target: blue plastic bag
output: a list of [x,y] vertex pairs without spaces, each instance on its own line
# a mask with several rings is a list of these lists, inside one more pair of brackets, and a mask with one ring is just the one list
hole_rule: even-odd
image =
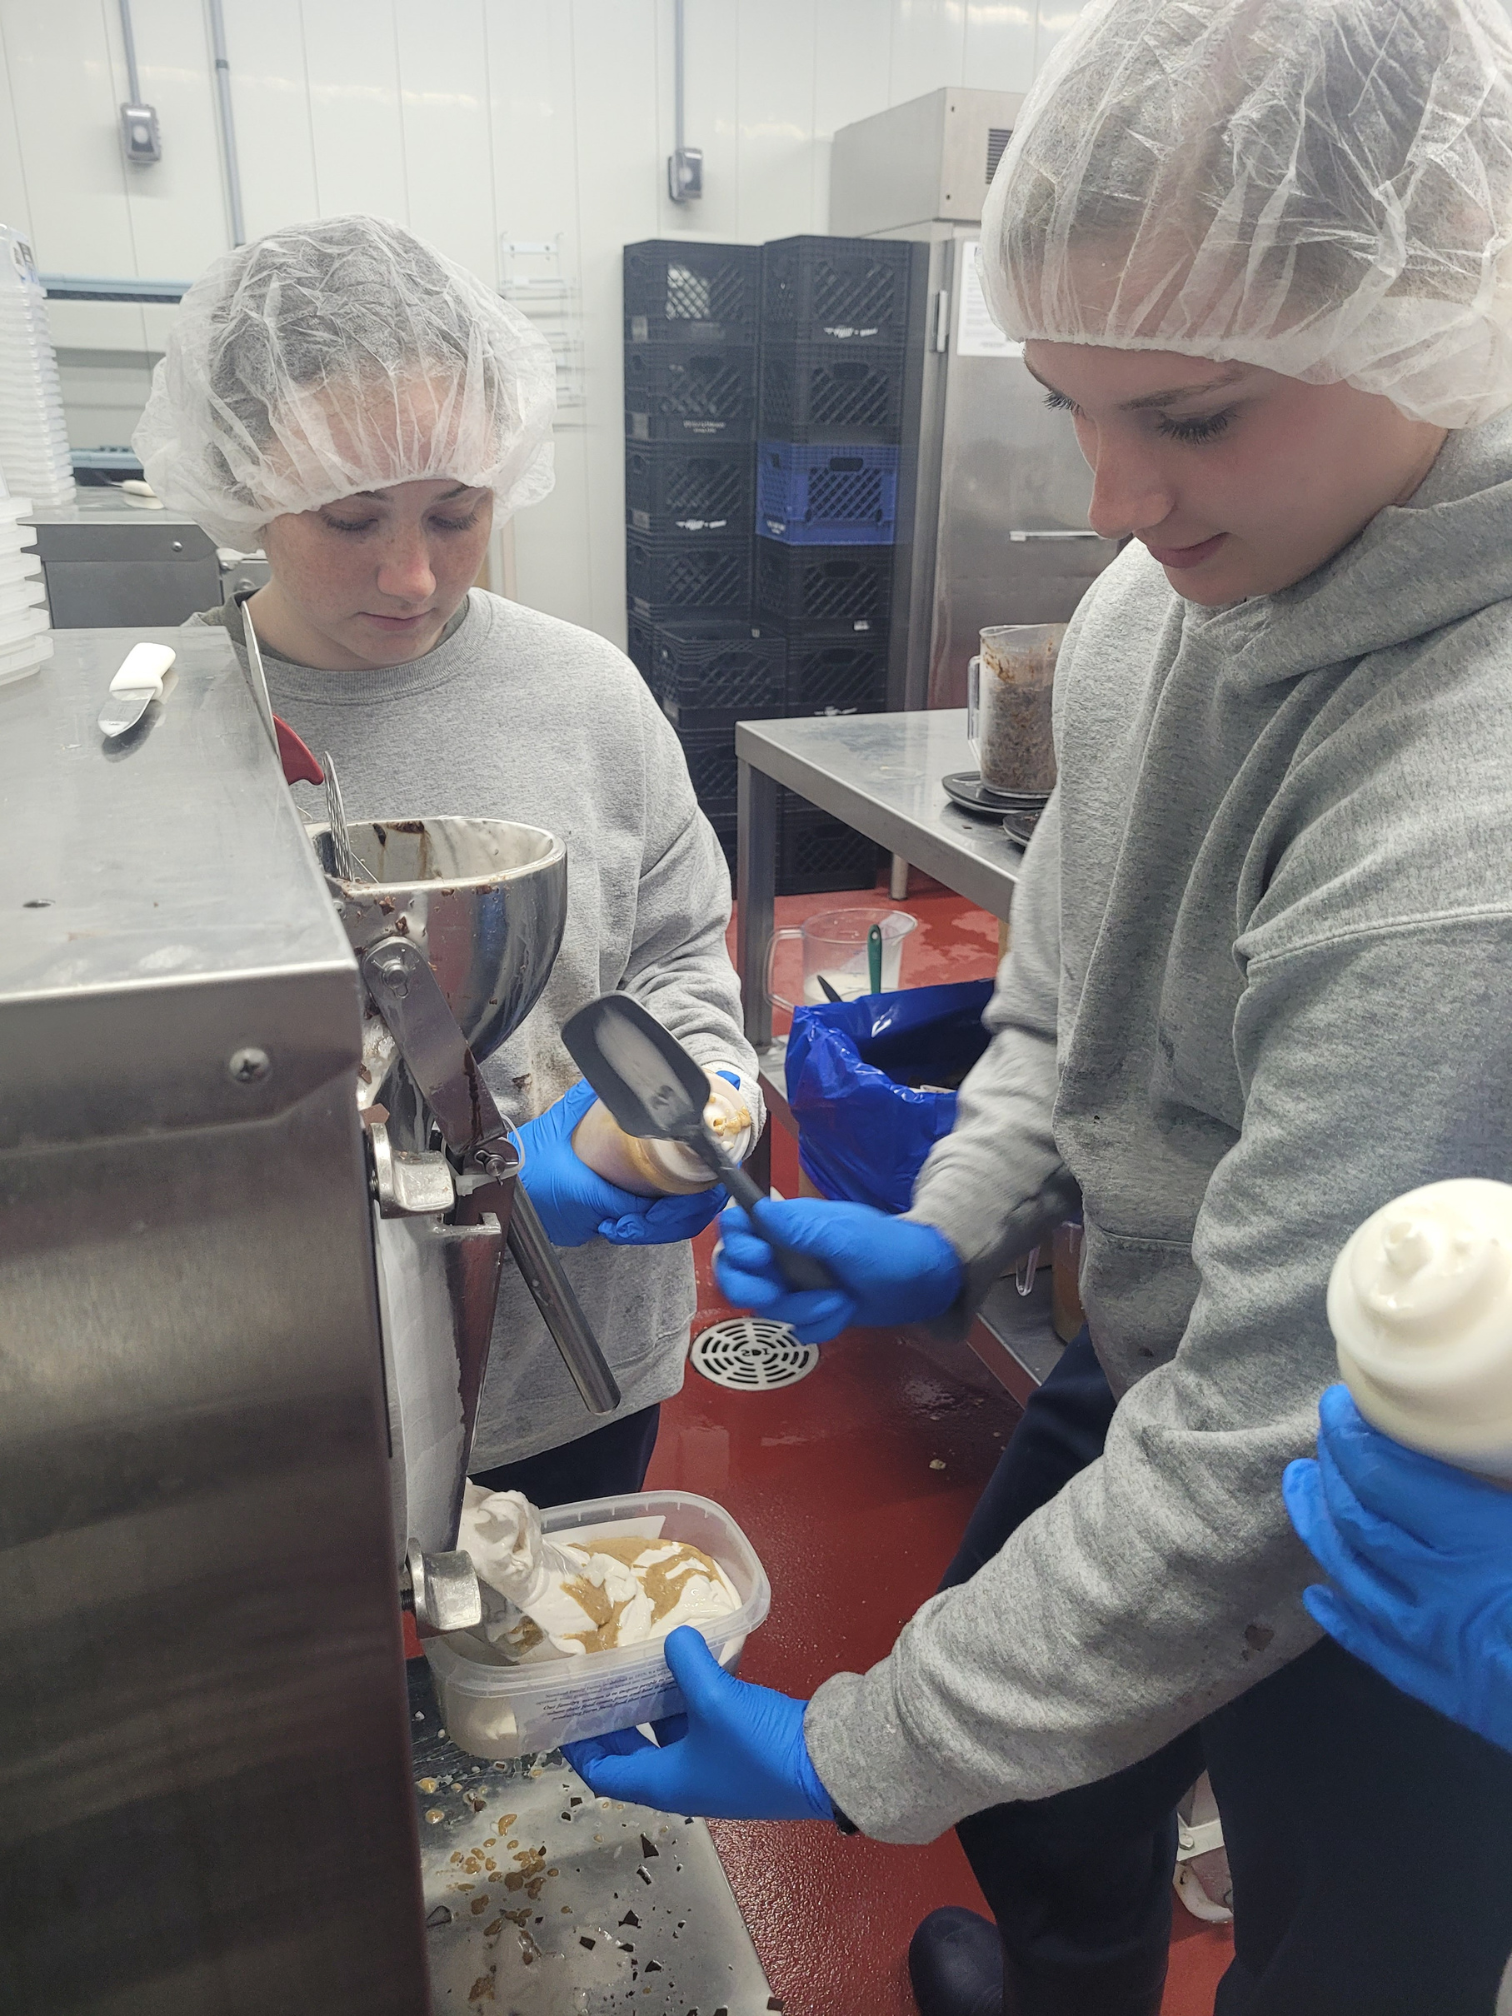
[[800,1165],[822,1195],[861,1202],[896,1214],[908,1209],[915,1180],[933,1145],[953,1129],[958,1101],[954,1091],[924,1091],[899,1081],[910,1078],[940,1079],[964,1076],[990,1042],[981,1019],[993,992],[993,981],[983,980],[865,996],[853,1001],[796,1009],[786,1055],[787,1099],[799,1129]]

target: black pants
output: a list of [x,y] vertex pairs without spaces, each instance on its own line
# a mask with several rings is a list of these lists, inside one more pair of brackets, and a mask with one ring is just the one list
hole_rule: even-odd
[[[1419,1704],[1326,1640],[1148,1758],[1106,1779],[1044,1800],[1003,1805],[966,1819],[957,1831],[1003,1936],[1006,2016],[1158,2016],[1170,1933],[1177,1802],[1206,1767],[1220,1807],[1234,1885],[1236,1957],[1218,1989],[1214,2016],[1490,2016],[1512,1939],[1512,1757]],[[1024,1519],[1100,1453],[1115,1403],[1084,1331],[1031,1402],[973,1516],[943,1587],[969,1579]]]
[[472,1482],[490,1491],[519,1491],[536,1507],[551,1507],[583,1499],[636,1494],[642,1489],[657,1437],[660,1408],[656,1405],[616,1419],[572,1441],[490,1470],[473,1474]]

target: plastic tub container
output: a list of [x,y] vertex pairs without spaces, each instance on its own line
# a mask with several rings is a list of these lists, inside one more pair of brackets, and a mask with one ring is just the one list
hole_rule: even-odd
[[[666,1664],[661,1641],[527,1664],[503,1664],[480,1635],[454,1633],[424,1641],[446,1731],[459,1746],[477,1757],[502,1761],[681,1713],[685,1704]],[[770,1584],[754,1549],[730,1516],[712,1501],[683,1492],[655,1491],[617,1498],[604,1498],[542,1511],[542,1533],[573,1539],[601,1534],[635,1521],[634,1531],[698,1546],[720,1563],[742,1599],[738,1610],[701,1629],[712,1652],[728,1670],[736,1670],[746,1636],[766,1619],[770,1605]]]

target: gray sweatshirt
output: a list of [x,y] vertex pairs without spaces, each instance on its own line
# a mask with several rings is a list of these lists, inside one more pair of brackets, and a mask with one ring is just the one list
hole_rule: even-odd
[[1331,1263],[1353,1227],[1400,1191],[1446,1177],[1512,1173],[1512,415],[1450,439],[1410,506],[1385,510],[1335,559],[1292,589],[1214,612],[1183,603],[1141,546],[1126,551],[1083,601],[1057,670],[1055,719],[1061,784],[1027,854],[990,1021],[995,1040],[963,1089],[957,1127],[924,1167],[911,1215],[945,1230],[968,1265],[967,1305],[1083,1191],[1086,1221],[1083,1293],[1095,1345],[1120,1400],[1103,1456],[1021,1527],[971,1583],[927,1602],[880,1665],[820,1687],[805,1726],[820,1778],[867,1834],[919,1842],[994,1802],[1048,1795],[1127,1766],[1296,1656],[1318,1635],[1297,1598],[1318,1572],[1290,1530],[1278,1488],[1283,1465],[1314,1446],[1317,1396],[1336,1374],[1323,1297]]
[[[519,1123],[540,1114],[580,1075],[559,1039],[561,1026],[587,1000],[621,987],[637,996],[704,1066],[737,1068],[759,1127],[754,1055],[742,1034],[738,984],[724,941],[731,907],[728,872],[716,838],[697,807],[680,746],[637,671],[612,644],[585,630],[474,588],[461,621],[420,661],[360,673],[314,670],[263,652],[271,703],[317,754],[328,749],[336,761],[349,818],[443,814],[514,819],[550,830],[568,845],[569,903],[563,943],[544,995],[522,1026],[483,1067],[502,1112]],[[618,1247],[596,1238],[560,1257],[622,1387],[624,1413],[661,1401],[681,1386],[696,1295],[689,1246]],[[576,1438],[603,1424],[583,1406],[517,1270],[506,1263],[473,1453],[473,1469],[487,1468]],[[320,791],[296,785],[295,796],[312,821],[326,817]],[[240,615],[228,626],[240,648]],[[222,621],[219,610],[190,621]]]

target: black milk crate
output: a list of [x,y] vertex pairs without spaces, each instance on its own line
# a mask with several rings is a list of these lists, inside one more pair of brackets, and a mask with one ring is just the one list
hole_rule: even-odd
[[762,247],[756,246],[651,240],[625,246],[623,256],[625,339],[630,342],[695,341],[754,345],[760,316]]
[[767,243],[762,252],[762,324],[764,338],[806,336],[833,347],[902,344],[906,333],[912,245],[907,242],[806,235]]
[[785,789],[779,793],[777,893],[791,895],[840,890],[863,890],[875,887],[880,850],[874,841]]
[[[786,790],[778,789],[778,843],[775,893],[779,896],[847,890],[870,890],[876,885],[879,850],[875,843]],[[734,890],[737,878],[738,819],[734,813],[714,814],[709,819],[726,859]]]
[[653,661],[653,626],[648,618],[639,615],[631,608],[627,615],[627,655],[650,686]]
[[676,534],[660,536],[626,533],[627,600],[632,613],[659,622],[697,613],[744,618],[750,614],[752,539],[746,534],[685,536]]
[[756,352],[754,348],[701,347],[690,343],[626,344],[624,356],[624,393],[627,437],[633,441],[692,442],[710,440],[749,442],[753,437],[756,391]]
[[792,341],[767,340],[762,347],[757,431],[760,438],[801,444],[848,445],[857,443],[895,445],[900,441],[906,354],[901,345],[852,351],[802,338]]
[[732,724],[724,729],[678,734],[699,808],[712,819],[735,817],[738,805],[737,782],[738,772],[734,728]]
[[886,621],[861,631],[841,626],[791,626],[786,637],[787,699],[789,712],[794,715],[868,713],[886,710],[889,631]]
[[792,545],[891,545],[895,538],[899,453],[897,446],[859,443],[846,445],[802,444],[762,439],[756,450],[756,503],[758,535]]
[[652,634],[650,683],[665,714],[679,733],[732,729],[738,720],[777,717],[787,713],[786,642],[781,632],[747,623],[695,619],[655,626]]
[[888,619],[892,569],[892,548],[867,546],[790,546],[762,538],[755,541],[755,607],[759,620],[779,622],[791,632],[795,626],[865,623],[884,628]]
[[704,442],[627,442],[625,459],[627,523],[631,529],[654,534],[679,532],[695,536],[748,531],[752,520],[754,489],[752,450],[748,442],[716,440]]

